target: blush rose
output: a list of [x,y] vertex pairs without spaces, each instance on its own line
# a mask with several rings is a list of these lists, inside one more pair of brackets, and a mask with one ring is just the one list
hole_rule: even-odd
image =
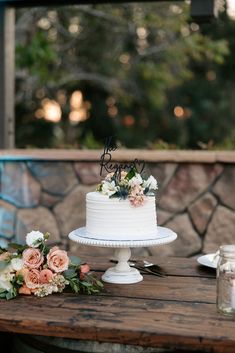
[[24,250],[22,255],[23,263],[24,261],[24,266],[29,268],[30,269],[36,269],[40,267],[43,262],[44,258],[42,254],[39,249],[33,248],[29,248],[25,250]]
[[47,263],[49,268],[56,273],[59,273],[64,271],[68,269],[69,263],[69,258],[66,251],[62,250],[55,246],[49,252],[47,256]]
[[86,264],[82,264],[80,267],[80,279],[82,280],[84,279],[86,274],[90,271],[90,269],[89,265],[85,263]]
[[42,284],[46,284],[52,281],[53,276],[53,272],[51,270],[47,269],[43,269],[40,273],[40,283]]
[[40,283],[40,272],[36,269],[31,269],[27,271],[24,277],[24,280],[27,287],[31,289],[35,289],[35,288],[39,287]]

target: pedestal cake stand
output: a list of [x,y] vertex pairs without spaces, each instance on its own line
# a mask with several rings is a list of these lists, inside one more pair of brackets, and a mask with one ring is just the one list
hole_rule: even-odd
[[142,281],[143,277],[137,269],[129,266],[128,261],[131,256],[131,248],[140,247],[146,247],[162,245],[172,242],[177,238],[177,234],[170,229],[165,227],[158,226],[156,229],[156,236],[151,239],[143,240],[107,240],[97,239],[93,237],[87,232],[85,227],[79,228],[73,231],[69,234],[69,238],[74,241],[84,245],[102,247],[107,247],[115,249],[115,258],[117,262],[116,266],[107,269],[103,275],[102,280],[109,283],[126,284],[136,283]]

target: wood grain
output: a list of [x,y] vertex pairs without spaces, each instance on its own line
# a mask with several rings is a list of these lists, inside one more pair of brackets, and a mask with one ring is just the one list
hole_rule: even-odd
[[[149,163],[169,162],[174,163],[194,163],[207,164],[219,162],[220,163],[235,163],[235,151],[197,151],[189,150],[185,151],[181,150],[146,150],[130,149],[124,150],[116,150],[112,155],[112,161],[132,161],[138,157],[139,160],[143,160]],[[56,149],[2,149],[0,152],[0,160],[4,159],[19,160],[41,160],[46,161],[50,160],[57,161],[76,161],[95,162],[99,161],[103,150],[98,150]],[[14,0],[18,3],[20,0]]]
[[0,330],[50,336],[61,336],[71,338],[131,344],[156,347],[166,347],[167,344],[176,347],[193,347],[199,349],[213,346],[214,352],[219,352],[221,347],[229,348],[234,340],[234,321],[228,318],[219,316],[216,311],[215,305],[211,304],[178,302],[161,300],[117,298],[98,296],[93,297],[89,296],[65,294],[61,296],[57,295],[40,299],[33,297],[26,298],[22,297],[11,302],[11,310],[14,315],[9,319],[9,305],[0,305]]
[[[203,277],[196,264],[195,260],[177,259],[165,259],[164,265],[169,272],[169,276],[163,278],[146,275],[143,282],[131,285],[119,285],[105,284],[105,292],[95,296],[78,295],[67,293],[40,298],[32,296],[26,297],[22,296],[10,301],[0,301],[0,331],[69,338],[87,340],[97,340],[101,342],[109,342],[163,348],[171,348],[193,350],[198,349],[202,352],[233,353],[235,345],[235,318],[222,316],[216,312],[215,293],[216,286],[215,278],[208,277],[207,274]],[[106,260],[93,258],[94,267],[100,269],[110,264]]]
[[[146,260],[153,263],[160,265],[164,271],[166,271],[167,275],[172,276],[177,276],[202,277],[215,278],[216,274],[215,269],[209,268],[198,264],[196,259],[171,257],[166,258],[162,257],[151,256],[147,257],[133,257],[133,260]],[[81,256],[82,261],[89,263],[92,269],[98,271],[104,271],[108,268],[115,265],[108,260],[111,260],[101,257],[91,257],[87,256],[85,257]]]

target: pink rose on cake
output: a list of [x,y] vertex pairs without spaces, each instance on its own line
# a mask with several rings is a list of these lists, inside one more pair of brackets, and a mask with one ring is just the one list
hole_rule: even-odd
[[135,207],[141,206],[145,203],[146,199],[145,194],[144,196],[143,188],[141,186],[137,185],[133,187],[130,195],[129,198],[131,205]]
[[108,173],[104,180],[98,185],[97,190],[103,194],[113,198],[115,197],[124,200],[128,198],[132,206],[138,207],[143,205],[146,200],[146,196],[154,196],[154,191],[158,188],[156,179],[152,175],[147,178],[138,173],[135,167],[132,167],[128,172],[124,171],[113,173]]

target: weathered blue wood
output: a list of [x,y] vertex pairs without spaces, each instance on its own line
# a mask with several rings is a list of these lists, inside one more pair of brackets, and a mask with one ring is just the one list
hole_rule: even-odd
[[0,148],[14,148],[14,91],[15,83],[14,85],[15,48],[15,12],[14,8],[3,6],[0,2]]

